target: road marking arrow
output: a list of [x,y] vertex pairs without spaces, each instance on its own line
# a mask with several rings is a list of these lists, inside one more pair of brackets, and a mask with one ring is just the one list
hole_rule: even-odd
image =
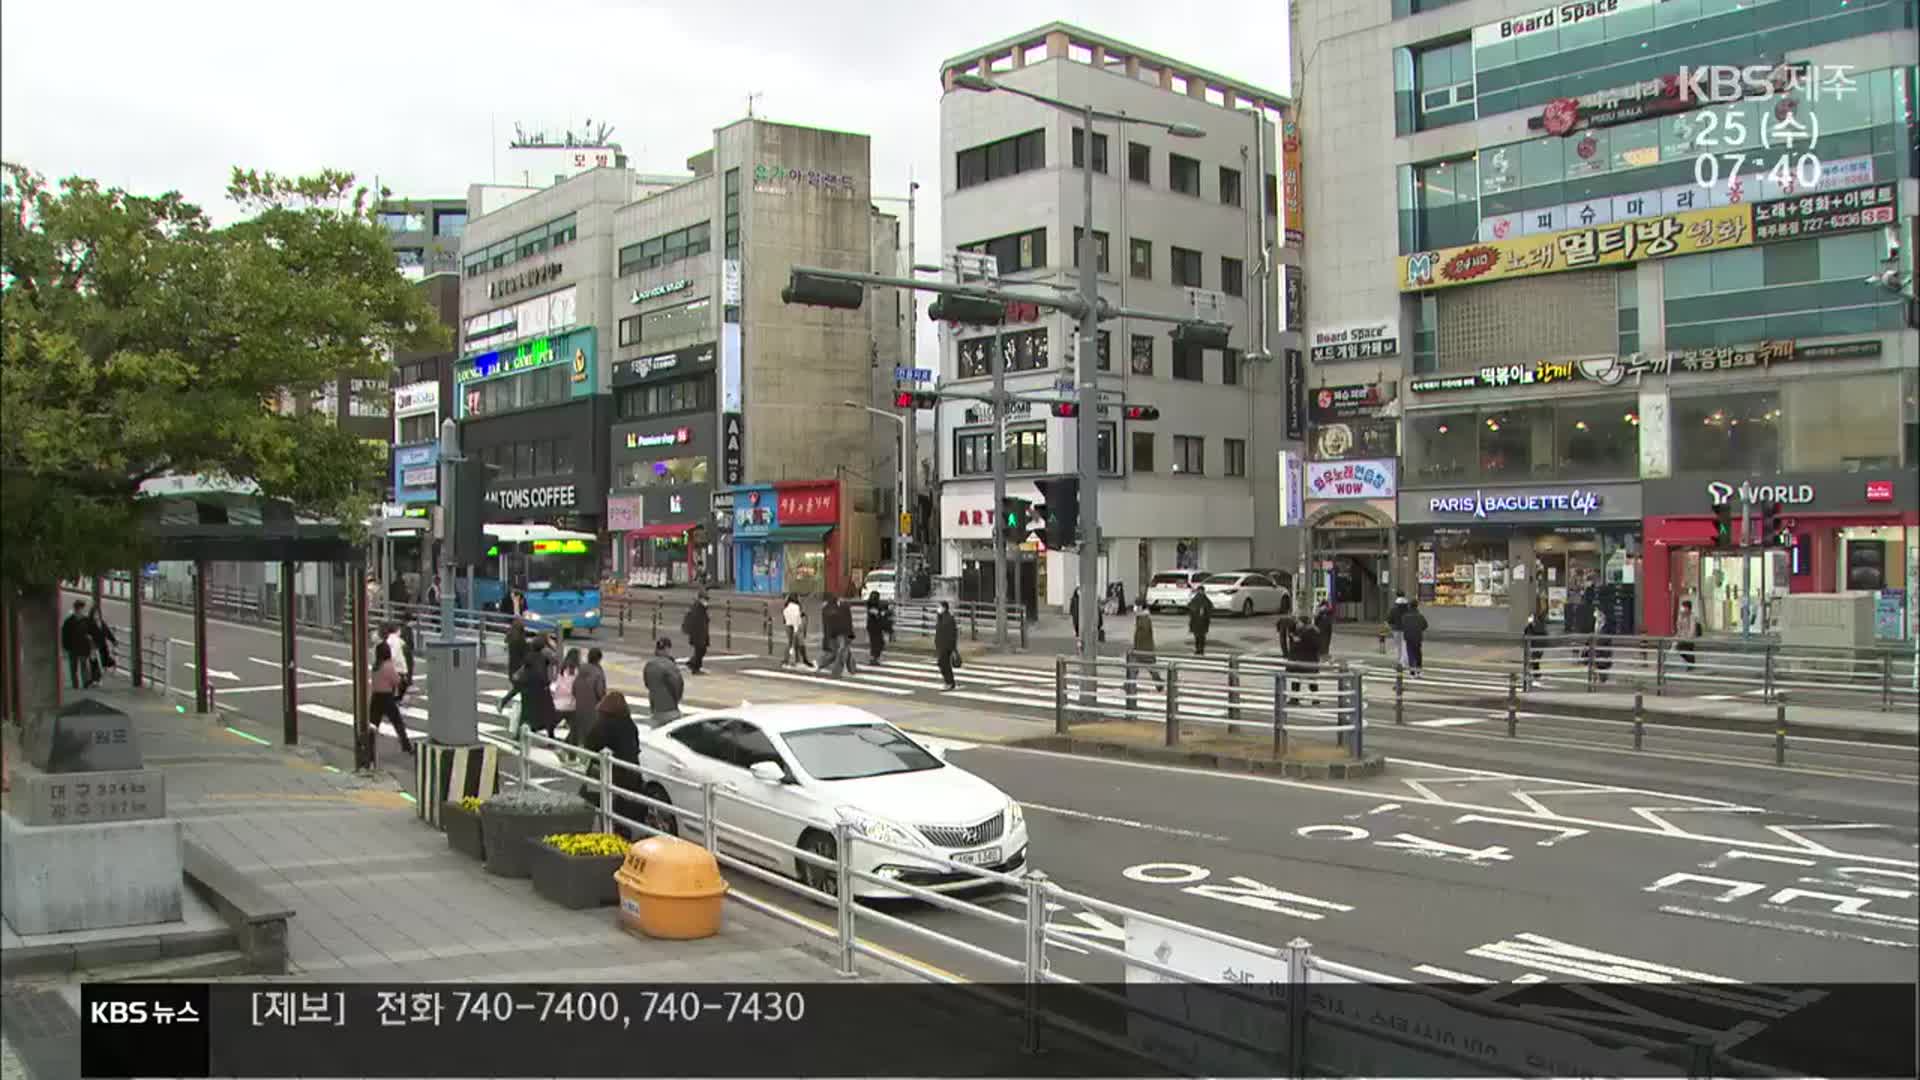
[[[206,672],[210,677],[236,682],[241,680],[236,673],[209,667]],[[184,666],[190,669],[197,667],[191,662],[186,662]]]

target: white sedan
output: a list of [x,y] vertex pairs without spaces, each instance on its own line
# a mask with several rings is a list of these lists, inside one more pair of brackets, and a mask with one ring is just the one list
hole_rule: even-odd
[[746,705],[700,713],[641,733],[642,793],[692,812],[673,826],[674,815],[652,815],[667,831],[699,835],[703,783],[716,784],[717,846],[725,853],[799,880],[832,896],[838,887],[834,870],[797,859],[786,847],[799,848],[831,861],[836,856],[835,825],[844,821],[856,835],[908,850],[910,854],[855,841],[850,854],[856,897],[895,898],[907,895],[882,883],[889,879],[944,893],[980,886],[987,882],[942,860],[1013,874],[1026,864],[1028,839],[1022,808],[993,785],[944,760],[877,715],[849,706],[822,704]]
[[1253,573],[1217,573],[1206,578],[1200,586],[1216,609],[1221,612],[1249,616],[1259,613],[1278,613],[1288,592],[1265,574]]

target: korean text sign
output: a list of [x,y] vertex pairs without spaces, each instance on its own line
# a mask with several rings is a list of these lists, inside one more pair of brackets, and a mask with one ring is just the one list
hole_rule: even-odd
[[1736,204],[1642,219],[1519,237],[1417,253],[1400,258],[1400,290],[1416,291],[1609,266],[1621,266],[1648,259],[1740,248],[1753,243],[1753,207],[1748,204]]

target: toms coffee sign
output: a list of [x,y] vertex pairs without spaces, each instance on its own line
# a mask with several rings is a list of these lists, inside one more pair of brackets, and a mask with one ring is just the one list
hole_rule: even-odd
[[578,504],[578,489],[574,484],[496,490],[490,490],[486,496],[486,502],[505,510],[517,510],[573,509]]

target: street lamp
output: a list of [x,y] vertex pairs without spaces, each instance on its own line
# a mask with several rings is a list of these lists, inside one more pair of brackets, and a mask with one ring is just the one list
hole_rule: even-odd
[[894,548],[894,562],[897,589],[906,572],[904,553],[905,538],[901,524],[901,519],[907,505],[910,462],[906,458],[908,451],[909,425],[912,415],[902,416],[849,399],[841,402],[844,407],[859,409],[899,424],[901,428],[899,450],[896,456],[899,462],[898,499],[893,524]]
[[[954,88],[981,93],[1004,91],[1081,118],[1083,126],[1083,227],[1078,249],[1080,314],[1077,437],[1077,472],[1080,482],[1079,588],[1081,599],[1080,655],[1089,662],[1096,657],[1100,606],[1098,563],[1100,549],[1098,453],[1097,335],[1100,305],[1094,238],[1092,145],[1094,120],[1146,124],[1182,138],[1204,138],[1206,130],[1190,124],[1152,121],[1096,109],[1090,104],[1079,105],[990,80],[971,72],[954,77]],[[1117,431],[1113,451],[1117,457],[1120,451]]]

